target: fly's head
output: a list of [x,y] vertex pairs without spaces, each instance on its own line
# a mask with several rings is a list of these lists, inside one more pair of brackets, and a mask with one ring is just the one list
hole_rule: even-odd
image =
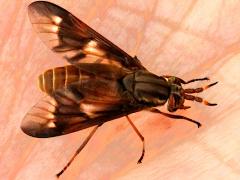
[[177,77],[171,76],[167,76],[166,79],[169,84],[170,88],[170,92],[168,102],[168,107],[167,107],[169,112],[174,112],[178,110],[179,109],[187,109],[191,107],[189,106],[185,106],[184,104],[185,100],[195,101],[210,106],[214,106],[218,104],[213,103],[209,103],[209,102],[205,100],[200,97],[192,95],[191,94],[195,93],[199,93],[217,84],[217,82],[210,84],[204,87],[194,88],[183,89],[182,84],[186,84],[191,83],[197,81],[201,81],[210,80],[207,78],[203,78],[193,79],[189,81],[185,82],[185,81]]
[[181,85],[179,82],[179,84],[175,82],[171,79],[168,81],[170,84],[170,93],[168,101],[168,103],[167,107],[169,112],[174,112],[178,110],[176,109],[181,109],[185,106],[183,105],[184,103],[184,90]]

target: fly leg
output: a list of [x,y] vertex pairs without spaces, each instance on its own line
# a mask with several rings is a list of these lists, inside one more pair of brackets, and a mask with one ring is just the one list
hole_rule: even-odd
[[196,81],[200,81],[211,80],[207,77],[203,78],[198,78],[187,81],[185,81],[179,78],[177,79],[180,79],[182,84],[186,84],[191,83]]
[[70,160],[60,172],[56,174],[57,178],[59,178],[70,165],[78,154],[82,151],[82,150],[87,144],[92,137],[96,131],[102,124],[101,124],[99,125],[98,125],[92,129],[92,131],[90,133],[81,145],[77,150],[73,156]]
[[215,83],[210,84],[206,86],[197,88],[192,88],[184,89],[184,99],[194,101],[205,104],[206,105],[211,106],[215,106],[218,104],[214,103],[211,103],[206,100],[203,99],[203,98],[196,96],[190,95],[190,94],[203,92],[205,90],[217,84],[219,82],[215,82]]
[[127,115],[126,117],[127,119],[129,123],[130,123],[134,130],[137,134],[141,140],[143,144],[142,151],[142,153],[137,163],[139,164],[140,162],[141,164],[144,157],[145,151],[145,143],[144,138],[137,128],[133,123]]
[[210,106],[215,106],[218,104],[214,103],[211,103],[206,100],[203,99],[203,98],[196,96],[185,94],[184,97],[184,99],[194,101],[205,104],[205,105]]
[[201,123],[192,119],[188,118],[184,116],[178,115],[170,114],[163,112],[162,113],[159,109],[153,108],[149,108],[151,109],[146,109],[149,111],[154,113],[158,113],[171,118],[176,119],[182,119],[188,121],[189,121],[196,124],[198,127],[198,129],[201,125]]
[[163,77],[169,79],[167,80],[180,85],[181,84],[187,84],[197,81],[202,81],[209,80],[209,78],[207,77],[202,78],[198,78],[187,81],[184,80],[180,78],[173,76],[165,75],[161,77]]
[[207,86],[196,88],[193,89],[193,88],[184,89],[184,93],[189,93],[187,94],[195,93],[199,93],[217,84],[219,82],[215,82],[215,83],[208,84]]

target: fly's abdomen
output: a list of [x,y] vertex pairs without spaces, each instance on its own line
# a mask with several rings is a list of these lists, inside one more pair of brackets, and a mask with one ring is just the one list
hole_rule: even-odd
[[53,69],[49,69],[39,76],[38,81],[39,87],[42,91],[47,93],[48,94],[52,94],[56,89],[65,88],[71,83],[79,81],[81,79],[80,76],[81,74],[79,68],[76,67],[72,65],[68,65],[70,66],[58,67]]

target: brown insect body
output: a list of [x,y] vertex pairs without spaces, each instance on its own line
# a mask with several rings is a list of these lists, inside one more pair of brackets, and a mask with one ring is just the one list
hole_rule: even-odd
[[[151,73],[145,70],[130,71],[126,69],[120,68],[114,65],[98,64],[93,64],[83,63],[85,64],[71,65],[48,70],[39,76],[39,86],[42,91],[46,93],[56,101],[51,106],[58,106],[58,109],[50,112],[54,118],[54,125],[48,127],[48,131],[45,126],[44,129],[40,128],[39,131],[33,125],[34,129],[30,130],[29,125],[24,132],[32,136],[43,137],[47,137],[59,135],[69,133],[69,130],[65,128],[78,123],[77,128],[73,128],[76,131],[111,120],[124,115],[141,110],[148,107],[157,106],[165,104],[168,99],[170,92],[170,86],[166,80]],[[90,123],[90,119],[94,119],[94,123]],[[80,118],[84,113],[85,118]],[[49,119],[42,115],[42,118]],[[67,124],[71,121],[75,123]],[[60,120],[64,118],[69,120]],[[70,128],[73,133],[74,131]]]
[[200,123],[184,116],[175,115],[162,112],[154,107],[161,106],[168,102],[168,111],[173,112],[179,109],[187,109],[191,107],[184,105],[184,101],[187,100],[202,102],[207,105],[216,105],[208,102],[197,96],[189,95],[192,93],[198,93],[216,84],[214,83],[204,87],[193,89],[183,89],[182,84],[187,84],[196,81],[208,80],[208,78],[193,79],[187,82],[177,77],[171,76],[158,76],[148,71],[141,63],[136,56],[132,57],[64,9],[51,3],[43,1],[38,1],[33,3],[29,7],[29,16],[33,26],[45,43],[55,52],[59,54],[70,63],[70,65],[54,68],[46,71],[39,76],[39,88],[48,95],[37,103],[27,114],[23,120],[21,127],[24,132],[30,136],[42,138],[57,136],[66,134],[81,130],[92,126],[96,126],[71,160],[57,176],[61,175],[70,164],[76,155],[82,150],[99,126],[108,121],[115,119],[119,117],[126,116],[134,130],[142,140],[143,144],[142,154],[138,162],[142,161],[144,154],[144,138],[131,121],[127,115],[142,110],[147,110],[177,119],[183,119],[195,123],[200,127]]

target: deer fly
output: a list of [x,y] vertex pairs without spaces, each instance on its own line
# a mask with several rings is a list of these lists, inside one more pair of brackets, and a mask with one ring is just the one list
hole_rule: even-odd
[[132,57],[107,39],[98,33],[66,10],[52,3],[43,1],[36,1],[29,5],[28,10],[30,20],[34,28],[39,35],[43,42],[55,52],[63,57],[70,64],[63,67],[57,67],[46,71],[39,76],[38,81],[40,88],[47,96],[42,99],[27,113],[22,122],[21,129],[28,135],[39,138],[45,138],[63,135],[91,127],[94,127],[90,133],[71,159],[67,164],[57,175],[58,178],[67,168],[78,154],[85,146],[99,127],[106,122],[125,116],[132,127],[142,141],[142,153],[137,163],[141,163],[143,159],[145,150],[144,138],[128,116],[129,114],[144,110],[164,115],[171,118],[186,120],[196,124],[200,128],[200,123],[187,117],[163,112],[156,108],[167,103],[167,111],[174,112],[180,109],[187,109],[191,106],[185,106],[183,101],[188,100],[195,101],[210,106],[217,105],[190,94],[199,93],[210,87],[218,83],[216,82],[208,85],[204,87],[183,89],[182,85],[188,84],[197,81],[210,80],[207,78],[201,78],[185,81],[178,77],[168,75],[158,76],[149,71],[144,67],[136,56]]

